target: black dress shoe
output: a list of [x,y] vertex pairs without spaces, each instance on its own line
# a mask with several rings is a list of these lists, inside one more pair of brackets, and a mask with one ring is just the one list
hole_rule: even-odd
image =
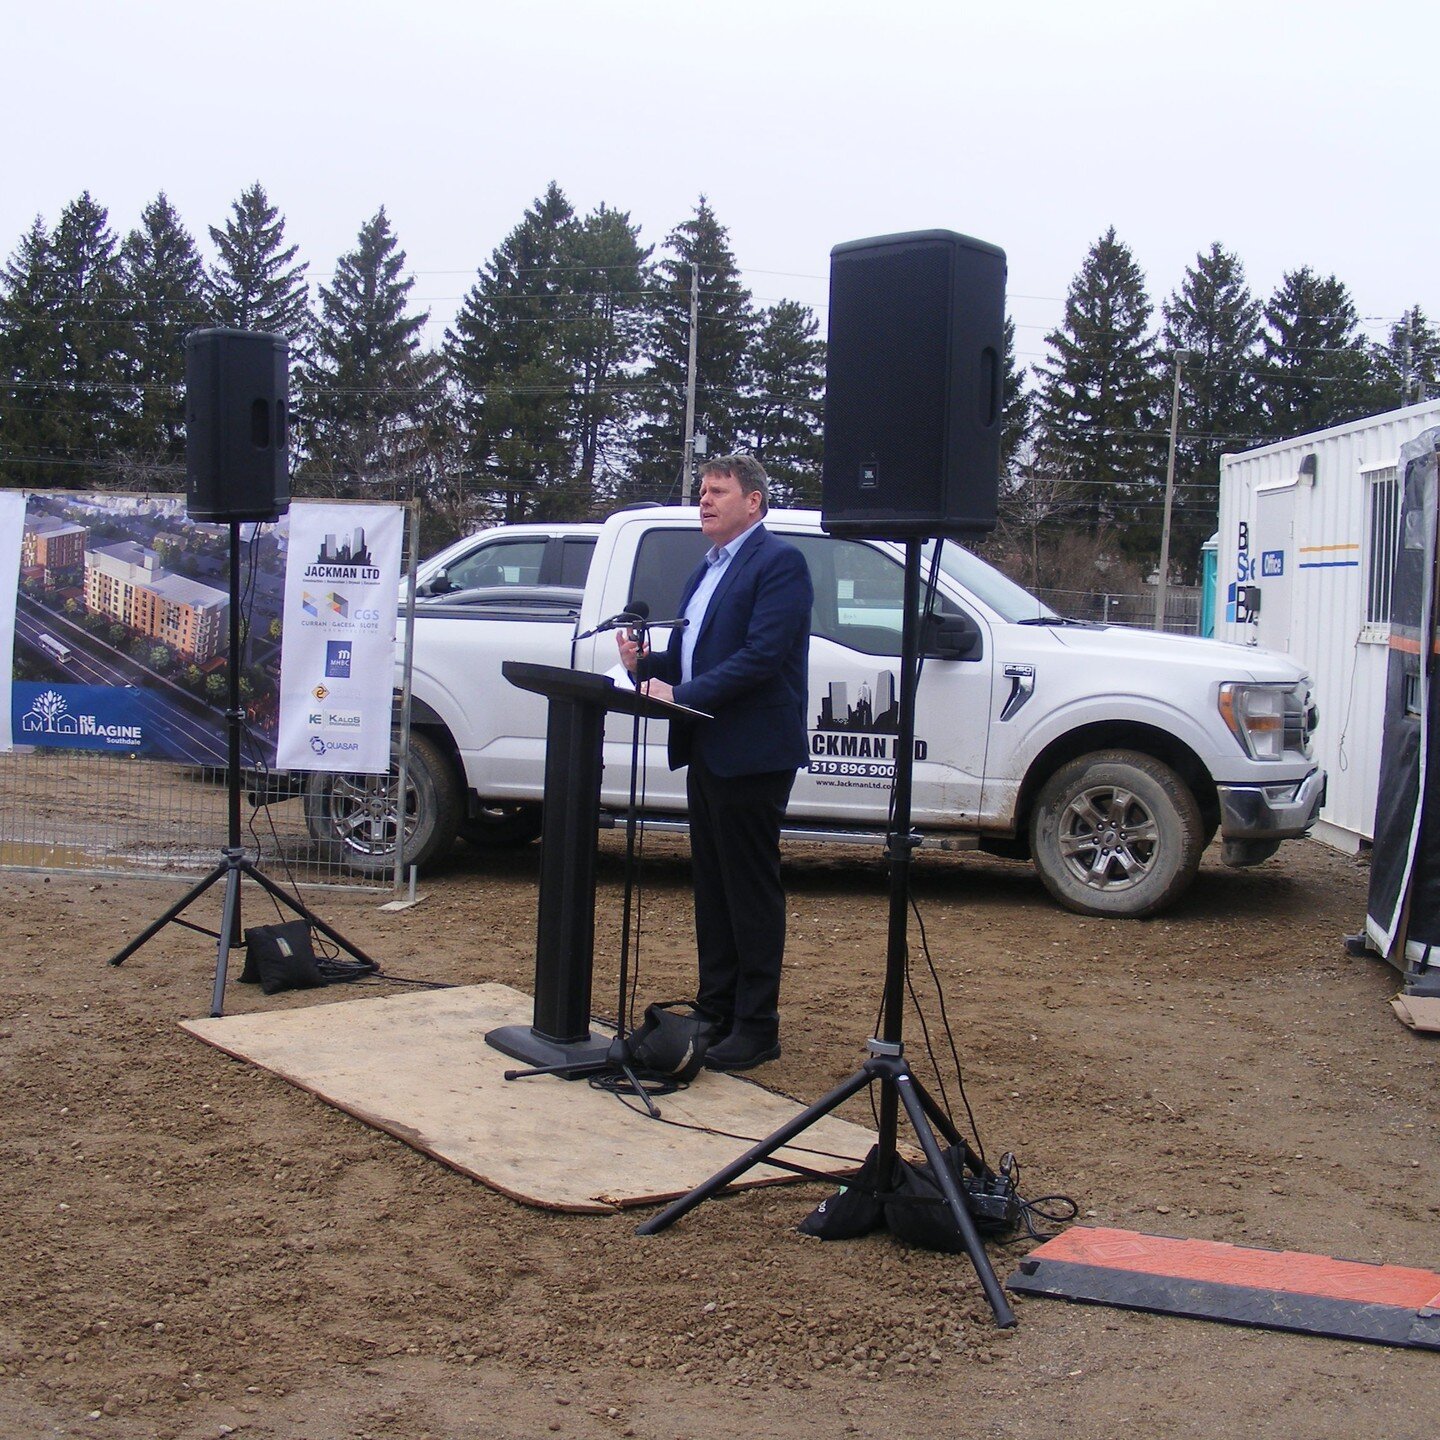
[[725,1072],[745,1071],[780,1057],[781,1049],[778,1038],[771,1036],[755,1036],[736,1031],[707,1050],[703,1063],[705,1068]]

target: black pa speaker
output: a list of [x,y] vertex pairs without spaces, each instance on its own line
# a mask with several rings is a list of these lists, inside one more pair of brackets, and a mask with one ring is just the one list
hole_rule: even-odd
[[849,242],[832,249],[824,431],[822,523],[831,532],[876,537],[928,537],[989,531],[996,524],[1002,418],[1006,258],[998,247],[951,232],[934,229]]
[[284,337],[274,334],[210,328],[190,334],[186,341],[187,514],[191,519],[216,521],[263,521],[276,519],[289,509],[290,495],[288,460],[288,344]]

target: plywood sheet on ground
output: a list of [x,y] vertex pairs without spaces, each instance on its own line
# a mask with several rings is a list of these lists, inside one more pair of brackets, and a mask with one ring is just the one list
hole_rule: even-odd
[[[182,1022],[185,1029],[229,1054],[262,1067],[517,1200],[545,1208],[598,1213],[681,1196],[795,1116],[802,1107],[743,1078],[704,1072],[686,1090],[658,1100],[664,1119],[658,1123],[585,1082],[539,1077],[507,1082],[502,1073],[518,1063],[487,1045],[482,1037],[494,1027],[531,1022],[531,999],[506,986],[486,984],[287,1010]],[[831,1174],[852,1172],[874,1141],[873,1132],[828,1116],[799,1136],[779,1157]],[[772,1183],[794,1177],[773,1167],[756,1167],[739,1184]]]

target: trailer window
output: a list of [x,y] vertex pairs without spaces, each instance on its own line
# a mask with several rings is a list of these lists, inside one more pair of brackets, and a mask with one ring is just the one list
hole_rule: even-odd
[[1400,488],[1396,467],[1392,466],[1369,473],[1369,499],[1366,598],[1366,623],[1387,628],[1390,624],[1393,580],[1398,543],[1400,515]]

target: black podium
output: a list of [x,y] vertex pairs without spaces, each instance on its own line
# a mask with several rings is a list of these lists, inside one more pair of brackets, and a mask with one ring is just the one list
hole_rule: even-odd
[[701,712],[649,697],[628,686],[617,686],[605,675],[524,662],[504,662],[501,673],[513,685],[548,697],[548,708],[533,1024],[498,1027],[484,1036],[492,1047],[534,1066],[580,1066],[605,1061],[611,1038],[590,1033],[594,933],[595,874],[605,718],[610,712],[657,719],[709,719]]

